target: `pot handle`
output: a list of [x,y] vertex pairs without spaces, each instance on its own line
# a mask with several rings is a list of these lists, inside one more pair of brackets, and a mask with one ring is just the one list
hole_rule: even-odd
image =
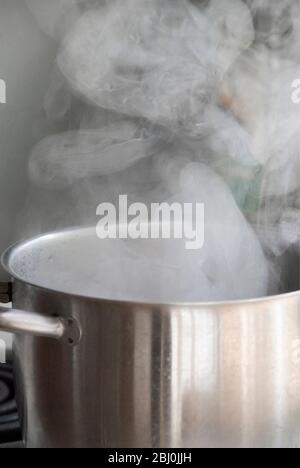
[[35,313],[12,309],[10,310],[6,308],[0,307],[0,330],[6,332],[17,334],[21,334],[39,337],[45,337],[55,339],[74,347],[81,340],[81,332],[78,322],[73,318],[66,318],[45,316]]

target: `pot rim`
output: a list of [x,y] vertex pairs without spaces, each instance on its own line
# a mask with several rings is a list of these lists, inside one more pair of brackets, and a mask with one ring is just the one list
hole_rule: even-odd
[[[25,246],[25,245],[46,237],[64,233],[69,233],[80,228],[72,228],[67,228],[56,231],[48,232],[38,235],[28,239],[16,242],[7,248],[3,253],[0,258],[2,266],[7,273],[14,279],[23,284],[46,292],[63,295],[67,297],[97,302],[113,304],[117,305],[122,304],[137,307],[153,307],[192,308],[205,307],[210,308],[224,306],[246,306],[250,304],[261,303],[277,300],[288,300],[300,297],[300,289],[290,292],[279,294],[246,299],[240,299],[220,301],[194,302],[164,302],[138,301],[102,298],[94,296],[89,296],[77,293],[70,293],[66,291],[40,285],[34,282],[28,281],[23,277],[14,272],[10,265],[10,259],[16,250]],[[80,227],[81,230],[86,229],[90,229],[90,227]]]

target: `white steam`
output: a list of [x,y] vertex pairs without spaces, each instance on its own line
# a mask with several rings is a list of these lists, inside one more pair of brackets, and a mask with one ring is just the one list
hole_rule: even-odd
[[202,125],[206,123],[203,113],[207,105],[217,98],[220,81],[240,51],[248,47],[254,36],[252,23],[249,11],[240,1],[230,0],[225,8],[220,8],[217,1],[213,1],[207,12],[203,12],[185,0],[116,0],[97,10],[92,9],[82,16],[66,36],[58,57],[59,68],[66,77],[75,92],[92,103],[108,109],[133,116],[143,117],[167,127],[174,132],[180,131],[189,135],[197,135],[202,133]]
[[[150,241],[131,241],[126,246],[120,242],[105,261],[107,290],[110,291],[110,278],[119,285],[118,298],[123,298],[131,290],[131,299],[144,297],[149,287],[155,290],[153,299],[197,301],[250,298],[278,292],[281,285],[281,256],[291,248],[300,253],[300,184],[299,180],[300,108],[291,100],[291,83],[300,76],[300,60],[296,45],[300,38],[299,1],[239,0],[69,0],[26,0],[42,29],[59,41],[56,67],[43,107],[45,120],[61,128],[59,134],[50,135],[37,144],[32,153],[29,166],[30,176],[50,205],[56,191],[65,191],[68,200],[73,197],[82,224],[95,223],[96,219],[85,214],[99,202],[115,200],[118,194],[127,193],[131,201],[205,203],[205,247],[199,252],[185,252],[182,242],[157,244]],[[62,216],[62,208],[54,208],[57,226]],[[100,279],[93,269],[94,287]],[[69,223],[79,223],[68,216]],[[88,260],[82,271],[89,268]]]
[[142,127],[128,121],[107,125],[100,129],[95,129],[65,132],[59,135],[51,136],[41,141],[34,149],[31,156],[29,167],[31,177],[44,187],[59,188],[71,185],[77,180],[92,177],[108,175],[122,171],[133,165],[142,159],[153,155],[157,149],[155,145],[157,138]]

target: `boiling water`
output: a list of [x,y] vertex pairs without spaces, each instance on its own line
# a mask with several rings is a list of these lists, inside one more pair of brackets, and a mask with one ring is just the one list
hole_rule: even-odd
[[[225,264],[223,274],[216,274],[216,269],[208,253],[209,245],[196,253],[185,249],[183,240],[128,240],[98,239],[95,228],[86,228],[47,235],[20,245],[11,253],[9,267],[12,274],[25,281],[46,288],[85,296],[108,299],[149,302],[182,302],[242,299],[263,295],[266,288],[266,271],[257,274],[256,268],[251,268],[251,252],[248,252],[247,261],[237,277],[233,278],[229,268]],[[233,229],[229,238],[235,235]]]

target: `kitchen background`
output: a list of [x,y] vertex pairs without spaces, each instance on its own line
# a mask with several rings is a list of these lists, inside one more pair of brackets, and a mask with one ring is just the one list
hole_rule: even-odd
[[[0,43],[0,79],[5,81],[7,88],[6,104],[0,104],[0,252],[4,250],[18,234],[15,230],[26,197],[27,175],[26,164],[33,142],[33,135],[32,128],[40,110],[42,98],[49,84],[49,75],[55,53],[54,41],[41,32],[23,0],[0,0]],[[5,339],[10,348],[11,342],[10,336],[0,333],[0,339]],[[0,265],[0,282],[8,279]]]
[[[34,143],[47,134],[47,129],[43,129],[43,120],[41,116],[41,103],[52,80],[54,59],[56,55],[57,43],[42,31],[23,0],[1,0],[0,35],[1,42],[0,59],[0,79],[5,81],[7,86],[6,104],[0,104],[0,249],[1,253],[14,239],[21,238],[18,227],[20,219],[24,214],[24,202],[27,198],[28,176],[27,164],[29,155]],[[276,26],[274,34],[267,30],[274,19],[261,15],[256,23],[258,38],[263,42],[270,38],[269,49],[277,49],[278,36],[281,42],[290,34],[289,22],[291,18],[284,16],[278,23],[278,18],[273,22]],[[278,126],[273,138],[275,159],[278,151],[286,142],[284,138],[285,118],[289,126],[292,121],[288,113],[292,110],[281,105],[284,97],[288,103],[289,85],[296,76],[292,68],[292,73],[282,77],[282,82],[288,93],[278,100],[277,107],[286,112],[281,121],[280,112]],[[266,220],[271,226],[277,224],[277,218],[285,208],[287,215],[282,221],[287,227],[288,238],[283,241],[295,243],[294,218],[291,229],[289,216],[297,216],[298,210],[289,209],[289,196],[283,197],[283,205],[279,204],[278,214],[270,202],[270,207],[275,219]],[[258,107],[257,114],[261,129],[254,129],[258,133],[256,142],[258,159],[268,154],[264,139],[264,131],[268,122],[264,120],[264,111]],[[263,241],[267,246],[271,245],[272,254],[279,256],[285,245],[276,245],[277,230],[270,229],[271,234],[259,232]],[[298,168],[296,158],[291,157],[291,165],[286,170],[288,183],[294,184],[294,168]],[[268,75],[267,66],[264,74],[264,65],[258,68],[262,74],[261,81],[272,89],[272,74]],[[271,170],[271,196],[276,185],[277,178],[276,171]],[[244,204],[250,218],[253,200]],[[0,282],[8,278],[0,267]],[[235,187],[236,200],[240,203],[239,187]],[[27,231],[24,235],[30,234],[30,221],[25,223]],[[254,75],[254,96],[261,97],[260,91],[255,95],[256,80]],[[40,24],[45,25],[48,19],[42,16]],[[254,5],[260,2],[249,0],[249,4]],[[33,226],[31,232],[36,233],[39,229]],[[31,0],[30,4],[36,6],[39,2]],[[232,182],[230,175],[228,182],[230,186]],[[248,98],[242,93],[241,99]],[[54,128],[52,134],[60,130]],[[270,113],[277,110],[271,107]],[[291,51],[294,60],[296,55]],[[276,13],[279,2],[276,3]],[[271,68],[274,64],[271,58]],[[235,113],[234,100],[232,104]],[[285,187],[280,187],[284,193]],[[289,131],[286,138],[288,143]],[[295,45],[295,38],[291,44]],[[268,176],[266,185],[268,190]],[[248,86],[246,80],[244,87]],[[243,167],[238,167],[239,172]],[[33,197],[31,201],[34,207]],[[260,181],[257,177],[258,186]],[[63,196],[61,191],[59,197]],[[46,230],[44,225],[42,231]]]

